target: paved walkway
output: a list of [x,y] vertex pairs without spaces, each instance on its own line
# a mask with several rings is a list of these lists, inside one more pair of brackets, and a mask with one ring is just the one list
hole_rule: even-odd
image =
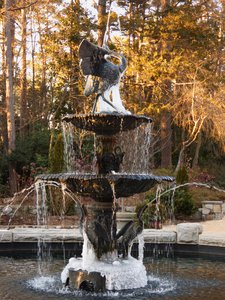
[[[202,234],[200,234],[199,239],[199,244],[202,245],[209,245],[214,246],[225,247],[225,217],[221,220],[214,220],[199,222],[202,226],[203,230]],[[162,228],[165,230],[172,231],[176,231],[176,225],[167,225]]]
[[[225,217],[221,220],[213,220],[201,222],[199,222],[203,227],[203,233],[208,233],[206,234],[215,233],[225,234]],[[167,225],[162,227],[165,229],[166,230],[176,230],[176,225]]]

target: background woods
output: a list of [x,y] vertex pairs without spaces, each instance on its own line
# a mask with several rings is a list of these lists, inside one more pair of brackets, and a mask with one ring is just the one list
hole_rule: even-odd
[[[110,15],[109,46],[124,53],[128,61],[128,68],[122,83],[121,91],[125,107],[134,113],[147,115],[154,119],[151,150],[149,159],[149,168],[167,168],[168,172],[177,171],[184,167],[189,168],[191,174],[210,173],[220,185],[225,185],[224,176],[225,167],[223,163],[225,147],[225,86],[224,50],[225,44],[225,1],[181,0],[167,0],[113,1],[110,9],[110,1],[49,0],[0,0],[0,41],[1,45],[0,66],[0,196],[8,196],[30,184],[37,173],[44,172],[52,168],[52,159],[60,163],[57,172],[64,167],[59,158],[62,148],[62,138],[60,128],[60,118],[66,113],[82,113],[90,111],[93,99],[86,99],[83,95],[84,79],[80,73],[77,52],[80,42],[85,38],[102,45],[109,11]],[[88,145],[87,141],[79,149],[85,149]]]

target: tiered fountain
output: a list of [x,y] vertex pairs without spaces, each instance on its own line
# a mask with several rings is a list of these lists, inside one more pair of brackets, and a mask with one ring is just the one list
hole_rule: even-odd
[[[72,288],[94,291],[114,290],[138,288],[147,285],[147,277],[145,268],[142,261],[143,255],[139,254],[139,259],[133,258],[130,253],[132,243],[136,237],[140,235],[143,229],[142,215],[147,206],[141,208],[137,215],[137,219],[129,222],[117,232],[117,199],[121,197],[127,197],[147,191],[152,188],[155,184],[174,179],[167,177],[161,177],[150,174],[141,174],[121,173],[121,167],[126,154],[118,139],[118,133],[132,130],[151,123],[151,119],[144,116],[133,115],[125,110],[117,93],[112,91],[113,98],[108,97],[110,90],[117,88],[121,73],[125,70],[119,65],[115,65],[104,58],[105,54],[114,56],[116,54],[95,46],[84,40],[80,47],[79,53],[82,60],[81,66],[85,75],[89,75],[86,86],[85,93],[90,89],[90,82],[96,84],[91,75],[97,76],[102,87],[98,87],[95,107],[92,113],[84,115],[67,115],[62,120],[78,128],[95,133],[95,157],[97,167],[95,173],[87,174],[73,172],[38,176],[38,180],[57,181],[63,184],[67,189],[80,196],[89,196],[92,200],[92,207],[86,207],[81,203],[84,242],[83,247],[82,258],[71,258],[68,264],[63,271],[61,276],[63,284],[68,285]],[[85,63],[91,63],[91,67],[87,69]],[[123,65],[126,59],[121,56]]]

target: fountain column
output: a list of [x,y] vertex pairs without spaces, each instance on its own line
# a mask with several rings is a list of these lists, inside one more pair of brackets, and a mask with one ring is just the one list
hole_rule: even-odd
[[97,169],[97,173],[100,174],[107,174],[113,172],[119,172],[120,170],[120,165],[122,162],[124,154],[121,149],[119,145],[117,145],[117,140],[115,136],[113,135],[108,136],[100,135],[96,135],[96,147]]
[[[99,259],[103,258],[109,253],[117,252],[116,231],[117,233],[116,215],[117,205],[116,207],[115,197],[113,189],[113,184],[109,184],[112,190],[111,197],[103,195],[103,198],[93,201],[92,204],[87,207],[83,207],[85,217],[84,220],[84,229],[87,235],[87,237],[91,243],[94,249],[97,258]],[[118,144],[115,135],[100,135],[96,134],[95,139],[95,155],[97,159],[97,174],[101,176],[114,172],[118,172],[123,159],[124,154]],[[97,186],[96,183],[95,190],[101,189],[101,185]]]
[[103,259],[108,256],[109,252],[111,254],[116,251],[117,253],[116,233],[117,229],[116,222],[116,214],[114,210],[112,201],[98,202],[94,201],[90,206],[86,208],[87,218],[84,222],[84,229],[88,239],[92,245],[97,259]]

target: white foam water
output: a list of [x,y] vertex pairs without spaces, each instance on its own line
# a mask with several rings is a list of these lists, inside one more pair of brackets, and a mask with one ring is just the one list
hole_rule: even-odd
[[56,278],[53,276],[39,276],[32,279],[31,279],[27,282],[28,286],[29,286],[37,290],[51,292],[51,291],[55,291],[55,286]]
[[[96,270],[104,275],[109,276],[107,282],[107,291],[100,293],[96,293],[77,290],[72,290],[67,287],[63,287],[60,281],[59,274],[52,275],[38,276],[27,281],[26,285],[34,290],[49,293],[53,293],[56,295],[69,295],[69,299],[73,299],[70,297],[75,297],[75,299],[82,299],[86,296],[97,297],[97,299],[111,298],[122,299],[142,299],[143,295],[151,297],[151,295],[164,295],[177,289],[177,282],[170,276],[158,276],[153,273],[146,275],[146,271],[140,260],[129,257],[129,259],[125,260],[120,259],[109,262],[96,262],[89,267],[90,272]],[[68,275],[68,271],[71,266],[76,269],[82,267],[83,267],[83,258],[71,258],[68,265],[66,266],[61,275],[62,280],[64,283]],[[145,286],[141,285],[145,284]]]
[[177,288],[177,285],[175,281],[170,278],[156,277],[158,276],[152,275],[148,275],[149,290],[155,293],[156,294],[165,294],[174,290]]
[[145,267],[141,261],[136,259],[132,257],[127,258],[129,259],[118,259],[112,262],[112,261],[108,262],[104,261],[95,261],[88,266],[84,269],[83,266],[84,261],[83,258],[70,258],[69,262],[61,274],[61,280],[64,285],[69,275],[69,269],[77,270],[81,269],[90,272],[97,272],[101,273],[101,275],[106,277],[106,290],[118,290],[133,289],[143,287],[147,285],[147,275]]
[[61,274],[61,280],[63,284],[65,284],[69,275],[69,269],[73,269],[74,271],[82,269],[83,271],[92,272],[98,272],[106,278],[106,290],[120,290],[133,289],[143,287],[147,285],[147,272],[142,260],[142,254],[140,259],[136,259],[130,255],[125,259],[118,258],[117,252],[109,253],[100,260],[96,258],[94,250],[84,231],[83,233],[84,241],[82,253],[82,258],[70,258],[69,262],[64,269]]

